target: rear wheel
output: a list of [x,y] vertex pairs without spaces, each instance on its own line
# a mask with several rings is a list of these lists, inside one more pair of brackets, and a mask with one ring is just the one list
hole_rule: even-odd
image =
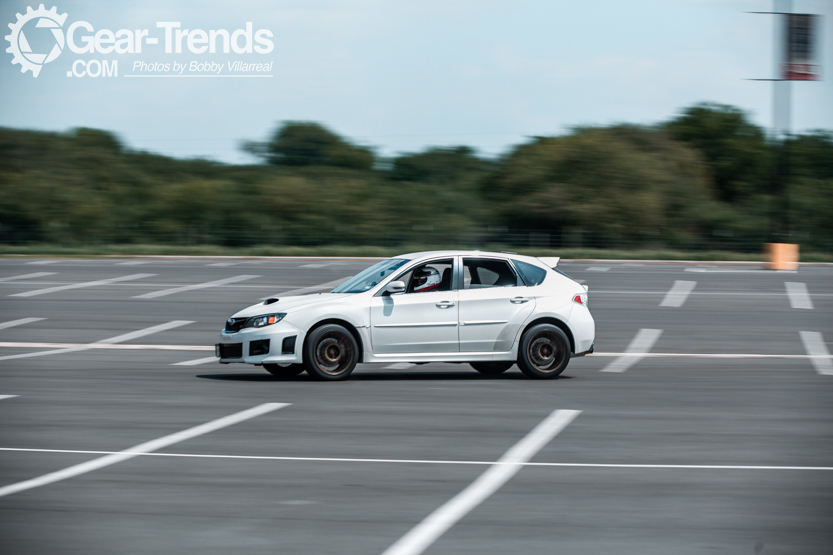
[[570,343],[565,333],[559,328],[550,324],[539,324],[526,331],[522,336],[519,350],[518,365],[522,372],[531,378],[544,379],[551,379],[561,374],[568,365],[570,358]]
[[514,365],[514,362],[510,361],[487,361],[485,362],[471,362],[470,365],[479,372],[485,375],[495,375],[500,374],[506,371]]
[[294,377],[305,371],[303,364],[263,364],[263,368],[278,378],[287,378]]
[[345,379],[352,373],[358,361],[359,355],[358,343],[352,334],[345,327],[335,324],[327,324],[312,331],[305,342],[304,351],[304,365],[309,375],[315,379],[332,381]]

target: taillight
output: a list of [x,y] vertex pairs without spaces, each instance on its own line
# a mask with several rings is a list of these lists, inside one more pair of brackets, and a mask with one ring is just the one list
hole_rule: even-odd
[[587,293],[583,293],[574,295],[572,300],[576,303],[586,307],[588,306],[588,297]]

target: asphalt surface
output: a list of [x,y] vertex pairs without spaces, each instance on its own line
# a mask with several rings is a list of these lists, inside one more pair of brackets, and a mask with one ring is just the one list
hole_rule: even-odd
[[[434,364],[397,369],[361,364],[349,381],[336,383],[276,379],[256,366],[180,363],[212,357],[213,350],[181,350],[182,346],[210,347],[228,315],[266,296],[313,287],[352,275],[370,263],[357,261],[83,260],[0,260],[0,397],[0,426],[0,550],[4,553],[250,553],[381,554],[459,493],[479,489],[481,475],[555,411],[582,411],[550,440],[528,454],[530,462],[465,511],[425,547],[424,553],[499,554],[830,553],[833,540],[833,370],[829,356],[833,334],[833,267],[804,267],[797,273],[767,272],[751,266],[564,264],[560,268],[590,286],[590,307],[597,322],[596,356],[573,359],[561,379],[529,381],[515,368],[498,377],[483,377],[465,365]],[[155,451],[16,492],[6,488],[265,404],[290,404],[165,446]],[[149,348],[72,349],[175,321],[192,322],[118,343]],[[651,356],[628,358],[622,372],[606,371],[640,334],[655,340],[634,348]],[[677,281],[697,282],[679,306],[660,306],[674,287]],[[211,287],[181,290],[153,298],[134,298],[150,293],[239,277],[256,276]],[[19,296],[24,293],[105,280],[104,284]],[[49,351],[46,355],[7,358]]]

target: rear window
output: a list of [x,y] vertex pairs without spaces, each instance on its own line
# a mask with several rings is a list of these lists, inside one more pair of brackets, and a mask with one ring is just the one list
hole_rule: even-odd
[[514,263],[524,280],[528,286],[536,286],[542,283],[546,276],[546,270],[537,266],[527,263],[515,260]]

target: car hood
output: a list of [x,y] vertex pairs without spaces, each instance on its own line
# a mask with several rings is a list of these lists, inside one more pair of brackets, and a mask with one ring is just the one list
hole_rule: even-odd
[[232,316],[233,318],[246,317],[250,317],[267,314],[282,313],[292,313],[315,305],[336,302],[351,295],[350,294],[330,293],[321,293],[319,294],[313,294],[296,296],[276,297],[279,300],[267,305],[260,303],[246,308],[238,312]]

